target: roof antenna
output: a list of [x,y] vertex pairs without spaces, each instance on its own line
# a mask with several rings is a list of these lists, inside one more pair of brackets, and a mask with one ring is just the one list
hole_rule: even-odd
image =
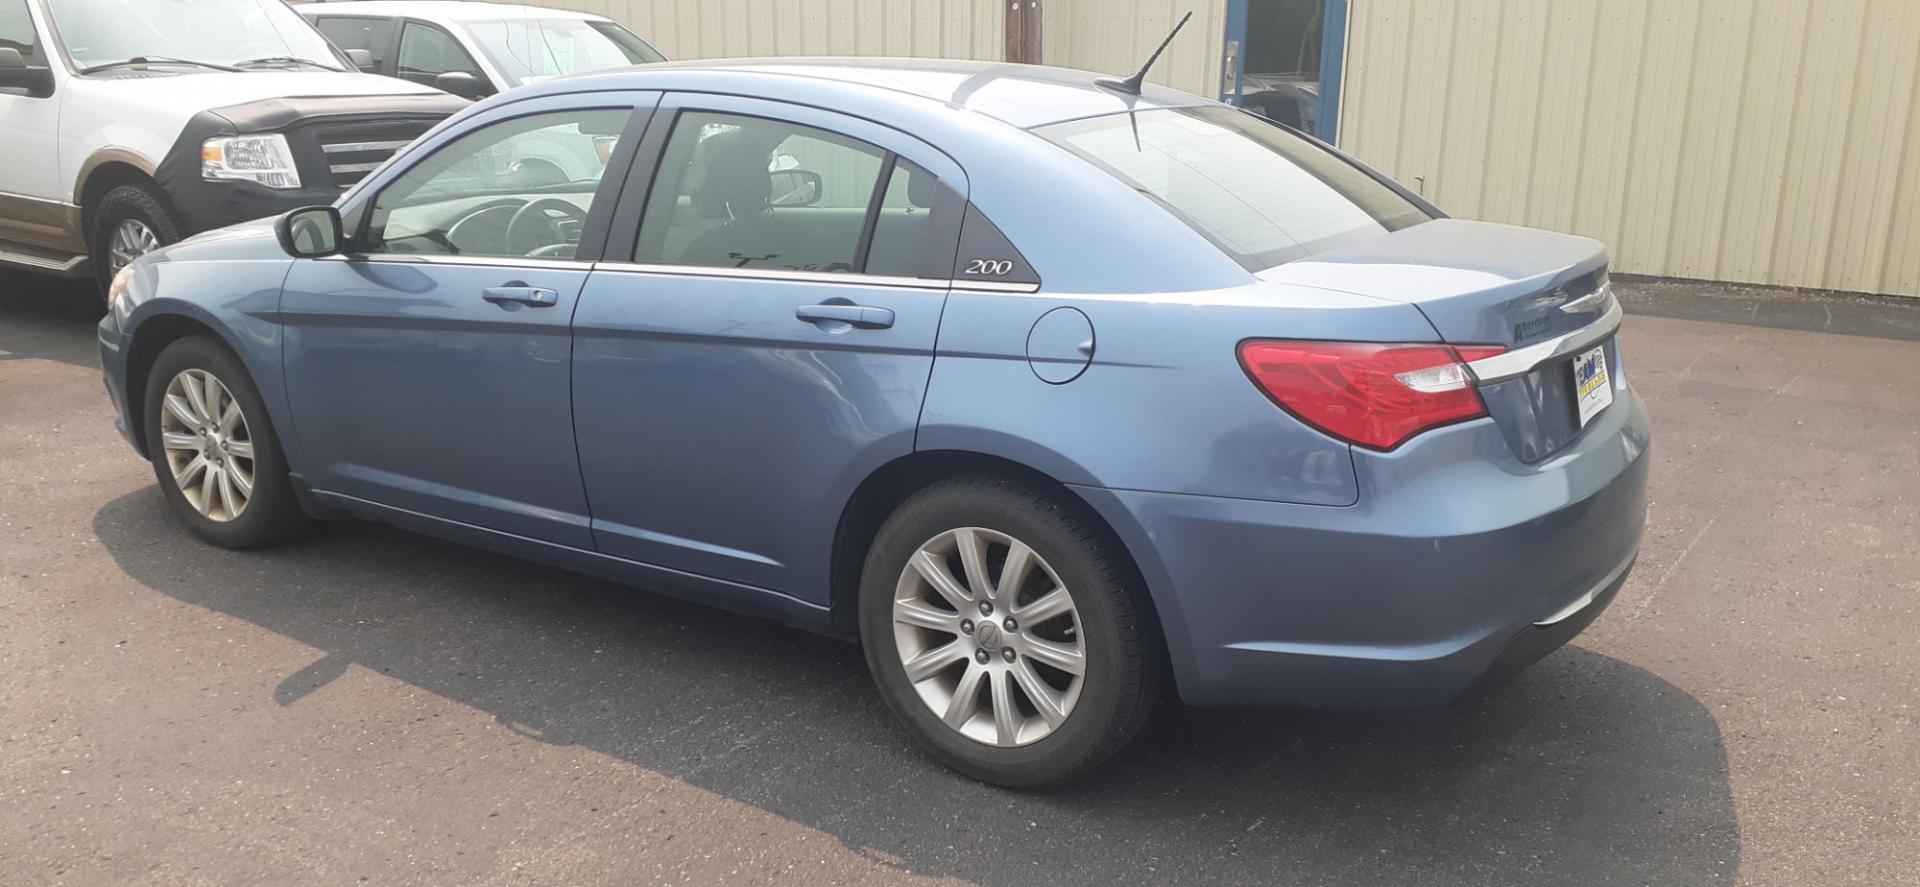
[[1177,34],[1192,16],[1190,9],[1180,20],[1159,46],[1137,72],[1124,80],[1112,78],[1100,78],[1095,80],[1095,85],[1115,91],[1137,96],[1141,95],[1143,81],[1148,72]]

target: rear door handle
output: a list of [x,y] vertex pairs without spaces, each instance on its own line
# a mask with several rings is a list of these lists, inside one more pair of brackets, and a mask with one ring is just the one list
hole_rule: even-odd
[[809,322],[839,322],[866,329],[877,329],[890,328],[894,323],[895,315],[891,309],[857,305],[848,303],[827,303],[801,306],[796,309],[796,319]]
[[536,307],[549,307],[558,303],[558,293],[550,289],[521,285],[508,285],[483,289],[483,299],[496,304],[518,303]]

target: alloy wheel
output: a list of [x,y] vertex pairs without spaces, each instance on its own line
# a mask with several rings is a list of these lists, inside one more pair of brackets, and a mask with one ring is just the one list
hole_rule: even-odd
[[1069,590],[1042,557],[1022,541],[996,530],[971,527],[945,531],[918,547],[897,582],[892,609],[896,650],[907,677],[922,700],[948,727],[982,744],[998,747],[1026,746],[1055,732],[1071,715],[1083,689],[1086,659],[1079,615]]
[[188,502],[200,514],[219,523],[230,521],[242,515],[254,491],[255,467],[253,441],[243,410],[224,384],[204,369],[186,369],[175,375],[166,388],[160,418],[161,442],[173,480]]
[[158,247],[158,238],[146,223],[137,219],[124,219],[114,227],[108,243],[109,273],[115,274],[139,257]]

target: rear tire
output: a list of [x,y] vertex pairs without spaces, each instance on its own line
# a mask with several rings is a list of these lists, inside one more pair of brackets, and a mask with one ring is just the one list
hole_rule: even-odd
[[238,356],[217,339],[202,335],[180,339],[164,347],[149,371],[143,401],[143,425],[148,454],[164,497],[193,534],[212,544],[231,549],[255,548],[273,542],[304,526],[306,520],[292,488],[287,464],[263,401]]
[[118,186],[108,191],[92,211],[92,222],[87,241],[100,293],[103,298],[114,275],[127,262],[148,250],[176,242],[186,235],[185,226],[172,211],[159,187],[146,183],[132,183]]
[[[920,745],[946,765],[982,781],[1012,788],[1037,788],[1073,780],[1105,762],[1139,733],[1162,695],[1167,670],[1155,623],[1135,571],[1105,526],[1082,504],[1045,485],[995,476],[969,476],[940,482],[908,498],[881,526],[863,567],[859,613],[863,649],[881,695]],[[1028,563],[1008,589],[1008,563]],[[943,568],[952,585],[929,578]],[[1065,602],[1049,594],[1054,588],[1068,592]]]

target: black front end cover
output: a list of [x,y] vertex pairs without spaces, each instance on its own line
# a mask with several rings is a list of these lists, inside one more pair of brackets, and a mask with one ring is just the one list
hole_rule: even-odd
[[[157,182],[191,233],[274,215],[303,206],[332,204],[353,180],[339,181],[331,169],[322,144],[356,141],[367,142],[410,141],[471,103],[448,93],[406,95],[276,98],[202,111],[193,117],[156,171]],[[207,139],[224,136],[280,133],[286,137],[303,185],[292,189],[272,188],[252,182],[204,179],[201,172],[201,147]]]

